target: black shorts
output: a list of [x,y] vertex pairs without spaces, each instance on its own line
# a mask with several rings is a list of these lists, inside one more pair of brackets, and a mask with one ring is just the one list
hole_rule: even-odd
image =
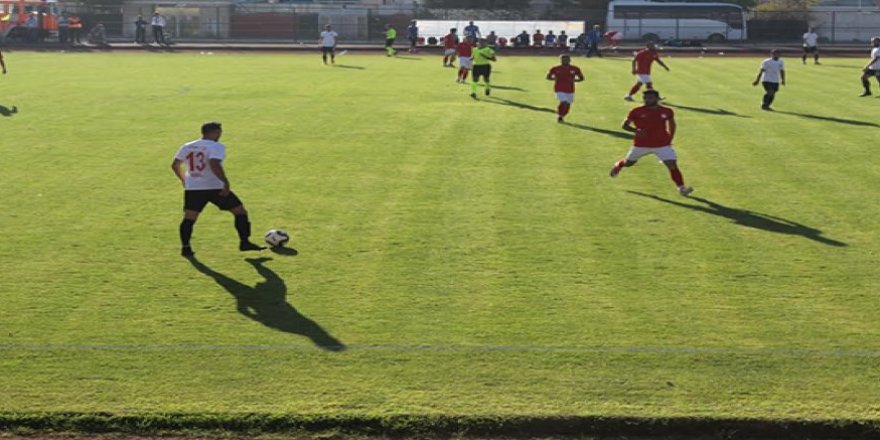
[[779,83],[773,82],[762,82],[765,91],[770,92],[777,92],[779,89]]
[[480,77],[482,77],[487,81],[489,81],[491,73],[491,67],[493,66],[486,64],[488,65],[474,65],[472,69],[473,81],[479,81]]
[[815,53],[818,51],[818,47],[816,46],[803,46],[804,53]]
[[411,44],[411,47],[416,47],[418,43],[418,38],[410,38],[409,40]]
[[386,39],[385,45],[386,49],[388,47],[392,47],[395,41],[395,39]]
[[880,70],[870,69],[866,69],[865,71],[864,69],[864,74],[869,76],[873,76],[880,77]]
[[235,194],[231,192],[225,197],[220,195],[221,190],[213,189],[211,190],[186,190],[184,194],[184,209],[199,212],[201,212],[208,203],[213,204],[222,210],[230,210],[242,205],[241,201]]
[[321,50],[322,52],[322,54],[334,54],[335,52],[335,47],[330,47],[322,46]]

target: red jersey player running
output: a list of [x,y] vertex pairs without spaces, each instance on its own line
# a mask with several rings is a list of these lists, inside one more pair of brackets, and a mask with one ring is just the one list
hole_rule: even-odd
[[683,196],[688,196],[693,192],[693,188],[685,186],[683,177],[677,165],[677,154],[671,145],[676,131],[673,109],[659,105],[659,93],[655,90],[648,90],[643,93],[645,105],[631,110],[623,124],[622,129],[634,133],[633,145],[626,156],[615,163],[610,172],[611,177],[617,177],[622,168],[635,165],[640,158],[650,154],[656,155],[669,170],[672,179],[678,187],[679,193]]
[[456,48],[459,41],[456,28],[451,28],[448,34],[444,36],[442,40],[444,49],[443,66],[446,67],[454,67],[454,60],[456,52]]
[[580,82],[584,80],[584,76],[579,68],[570,64],[571,59],[569,55],[560,55],[561,64],[550,69],[545,79],[555,81],[554,92],[555,90],[559,104],[557,108],[557,121],[560,123],[564,122],[564,117],[568,114],[570,107],[574,100],[575,82]]
[[457,47],[456,52],[459,58],[459,68],[456,83],[466,83],[468,73],[472,67],[472,54],[474,45],[471,37],[466,37]]
[[661,66],[668,71],[670,70],[660,58],[654,43],[648,43],[644,49],[636,53],[632,61],[632,74],[636,76],[636,82],[624,99],[628,101],[633,101],[632,96],[638,92],[642,84],[645,84],[648,90],[653,90],[653,85],[651,75],[651,67],[654,60]]

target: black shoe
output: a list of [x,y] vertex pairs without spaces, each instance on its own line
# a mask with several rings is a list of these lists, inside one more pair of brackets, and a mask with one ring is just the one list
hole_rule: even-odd
[[194,252],[190,246],[183,246],[181,249],[181,256],[188,258],[194,257],[195,253]]
[[558,116],[557,118],[557,122],[559,123],[563,123],[564,122],[564,118],[562,116]]
[[488,96],[490,95],[491,89],[486,88],[488,89],[485,90],[485,95]]
[[858,96],[860,97],[864,97],[871,96],[871,92],[865,91],[867,92],[865,92]]
[[477,95],[475,93],[471,93],[469,96],[473,99],[475,100],[477,99]]
[[266,247],[257,245],[250,242],[242,242],[239,247],[240,252],[241,251],[260,251],[266,249]]
[[773,111],[771,107],[766,105],[762,105],[761,108],[762,110],[769,111]]

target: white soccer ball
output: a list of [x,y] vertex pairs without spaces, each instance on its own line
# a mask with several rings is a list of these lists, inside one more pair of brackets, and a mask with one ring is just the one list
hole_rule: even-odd
[[274,247],[282,247],[286,245],[289,241],[289,236],[287,232],[281,229],[273,229],[268,231],[265,235],[265,239],[266,243]]

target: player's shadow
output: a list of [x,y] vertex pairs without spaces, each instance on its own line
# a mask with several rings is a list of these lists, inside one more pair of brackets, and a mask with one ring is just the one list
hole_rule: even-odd
[[664,102],[664,105],[669,107],[701,113],[714,115],[721,116],[730,116],[742,118],[751,118],[751,116],[743,115],[723,109],[719,108],[714,109],[697,107],[688,106]]
[[366,67],[360,66],[349,65],[339,64],[334,64],[333,67],[338,68],[344,69],[361,70],[366,70]]
[[393,58],[401,60],[420,61],[423,59],[421,57],[417,57],[402,55],[394,55],[394,57]]
[[[526,92],[528,91],[519,87],[512,86],[508,86],[492,84],[490,88],[495,89],[522,92]],[[483,86],[482,83],[481,86]]]
[[17,106],[13,106],[9,108],[3,105],[0,105],[0,114],[4,117],[9,117],[13,115],[18,113],[19,110],[18,110]]
[[689,200],[695,200],[703,205],[697,205],[670,200],[654,195],[633,191],[627,191],[632,194],[652,199],[669,204],[693,210],[726,218],[738,225],[786,235],[799,235],[805,238],[827,245],[838,247],[845,247],[846,243],[822,236],[822,231],[796,222],[772,215],[759,213],[747,210],[729,207],[698,197],[689,197]]
[[562,124],[568,126],[582,130],[589,131],[606,135],[616,137],[622,139],[626,139],[631,140],[633,136],[631,134],[624,132],[611,130],[595,127],[587,126],[587,125],[568,122],[565,122]]
[[880,124],[871,122],[826,116],[817,115],[802,113],[783,111],[776,110],[775,113],[795,116],[810,119],[837,123],[857,126],[876,127],[880,127]]
[[273,271],[263,264],[272,258],[252,258],[246,259],[265,280],[252,287],[244,284],[212,269],[193,257],[189,260],[196,270],[212,278],[215,282],[226,290],[235,298],[237,310],[241,314],[270,328],[287,333],[302,335],[310,339],[316,346],[329,351],[342,351],[347,348],[343,343],[331,335],[318,324],[300,313],[286,300],[287,290],[285,282]]
[[269,247],[270,251],[278,255],[289,256],[294,256],[298,255],[298,251],[294,248],[284,247],[273,246]]
[[[534,106],[529,104],[514,101],[502,98],[490,97],[484,102],[510,106],[517,108],[539,112],[554,114],[556,114],[556,110],[550,108]],[[632,135],[628,134],[628,133],[588,126],[586,125],[566,122],[564,125],[583,130],[607,135],[623,139],[632,139]]]

